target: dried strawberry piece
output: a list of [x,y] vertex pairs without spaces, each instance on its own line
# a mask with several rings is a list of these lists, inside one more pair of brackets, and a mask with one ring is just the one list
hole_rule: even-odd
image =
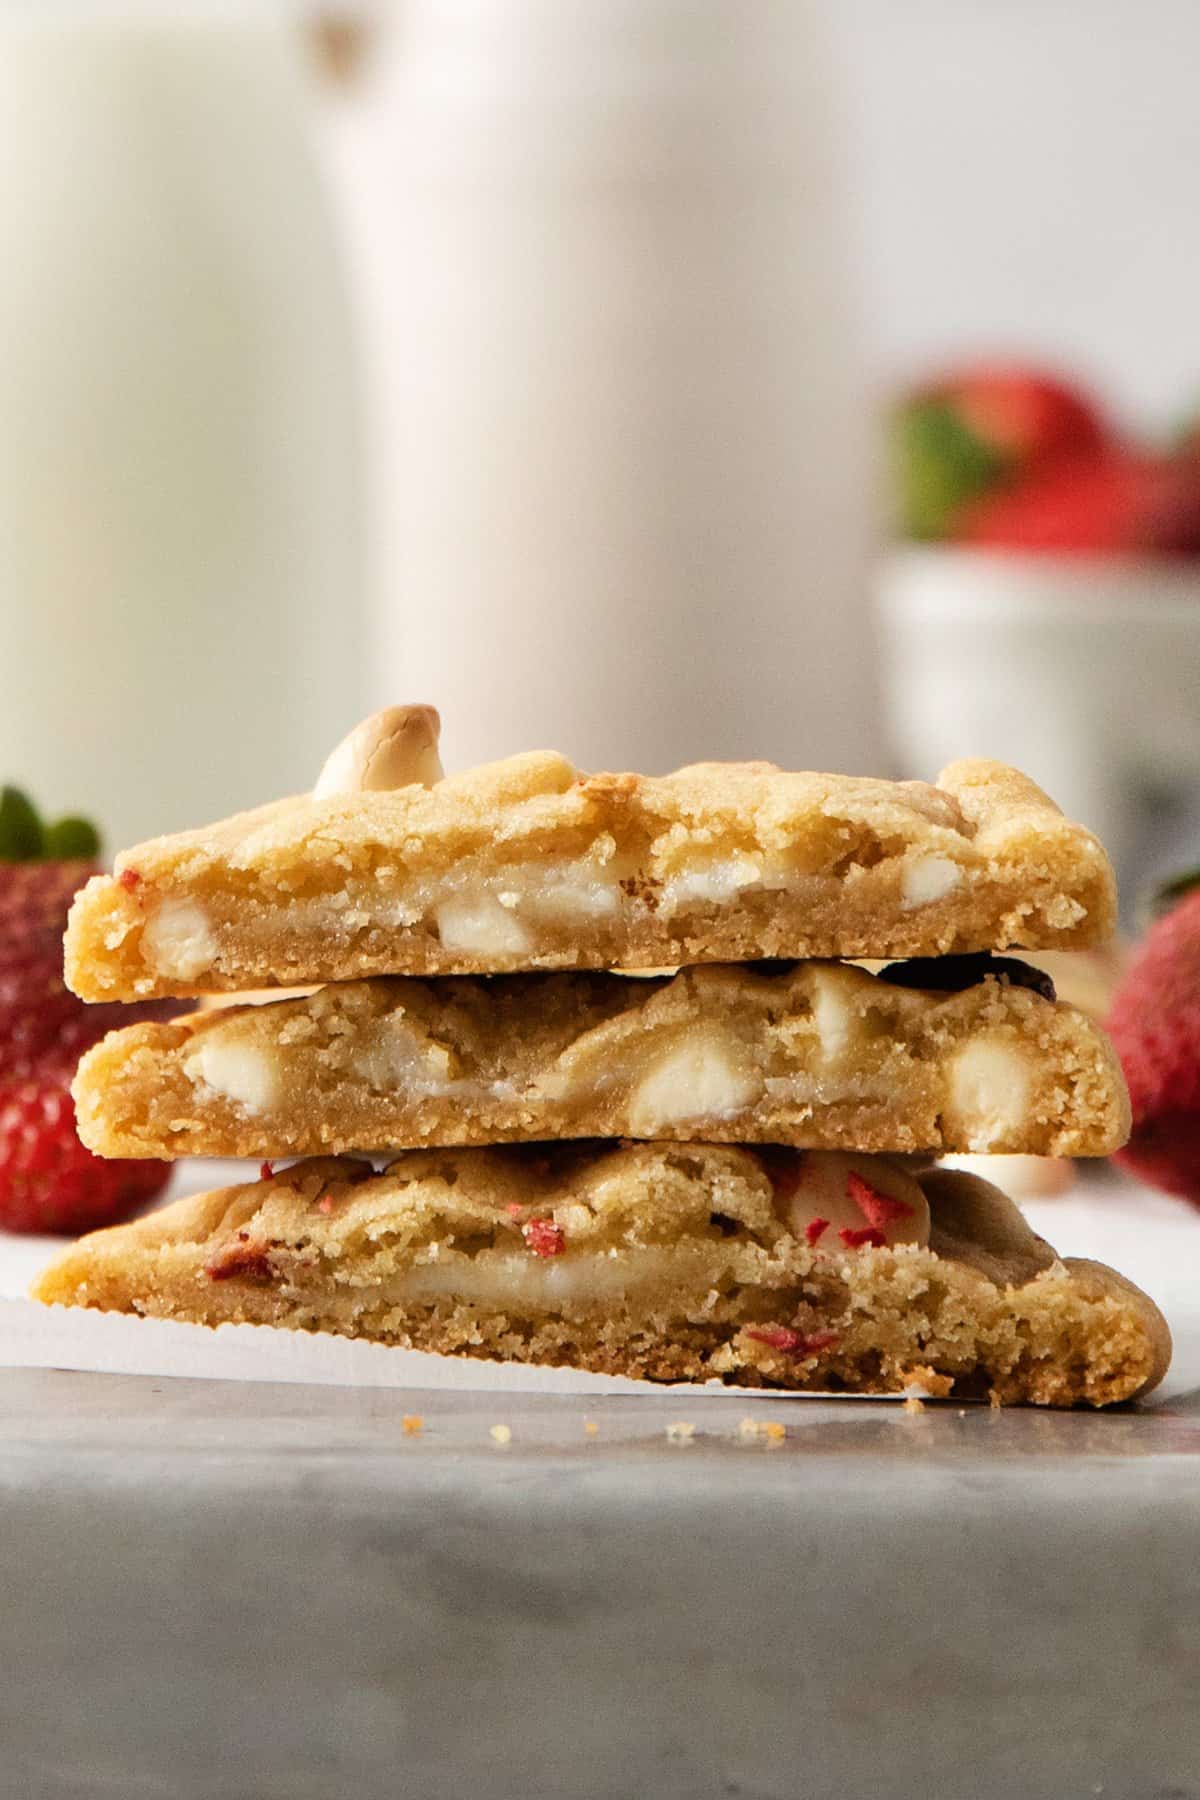
[[782,1326],[758,1327],[748,1327],[745,1335],[755,1341],[763,1343],[772,1348],[785,1352],[797,1351],[803,1343],[803,1334],[790,1327]]
[[205,1266],[205,1272],[213,1282],[239,1277],[258,1282],[271,1283],[275,1277],[267,1245],[251,1242],[248,1233],[238,1232],[237,1242],[227,1247],[211,1259]]
[[914,1209],[909,1203],[884,1194],[853,1171],[847,1176],[847,1194],[857,1205],[871,1227],[882,1234],[887,1225],[901,1219],[911,1217]]
[[327,1216],[333,1213],[335,1203],[331,1195],[326,1194],[319,1199],[317,1203],[317,1210]]
[[524,1204],[519,1202],[510,1202],[505,1205],[504,1210],[510,1217],[519,1218],[523,1215],[526,1209]]
[[811,1246],[815,1246],[829,1226],[830,1220],[823,1218],[814,1218],[806,1225],[804,1234],[807,1243]]
[[797,1353],[804,1356],[816,1354],[835,1345],[840,1340],[837,1332],[825,1331],[806,1334],[787,1326],[747,1327],[746,1334],[749,1338],[786,1353]]
[[259,1175],[261,1180],[265,1181],[273,1178],[275,1172],[273,1163],[269,1161],[263,1161],[260,1167]]
[[130,867],[123,869],[117,878],[119,885],[128,891],[132,891],[142,884],[143,877],[137,869]]
[[856,1229],[844,1227],[839,1230],[839,1238],[847,1248],[856,1249],[867,1246],[874,1247],[886,1247],[887,1241],[882,1231],[874,1227]]
[[522,1234],[527,1246],[533,1254],[545,1258],[560,1254],[565,1247],[565,1231],[549,1218],[533,1218],[522,1227]]

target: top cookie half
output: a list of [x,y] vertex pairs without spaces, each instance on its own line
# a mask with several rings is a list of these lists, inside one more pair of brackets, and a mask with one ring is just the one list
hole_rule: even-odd
[[581,773],[559,754],[532,752],[423,785],[282,800],[212,826],[150,841],[119,857],[114,876],[93,878],[75,902],[66,939],[66,977],[77,995],[99,1001],[321,983],[378,975],[486,974],[533,969],[640,969],[769,958],[892,958],[984,950],[1082,948],[1104,942],[1115,925],[1115,880],[1102,846],[1023,775],[993,761],[961,761],[945,769],[934,785],[781,770],[767,763],[697,764],[664,777]]

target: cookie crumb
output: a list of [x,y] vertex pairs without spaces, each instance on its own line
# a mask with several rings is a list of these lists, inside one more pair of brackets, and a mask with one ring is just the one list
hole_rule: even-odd
[[694,1438],[695,1426],[692,1422],[680,1421],[668,1424],[665,1429],[666,1435],[669,1441],[684,1443],[689,1442]]
[[402,1418],[402,1430],[407,1435],[415,1435],[420,1433],[424,1426],[424,1419],[422,1415],[414,1414],[405,1414]]
[[787,1435],[786,1425],[779,1421],[766,1421],[761,1429],[769,1444],[777,1444],[783,1441]]
[[903,1406],[905,1412],[911,1414],[920,1414],[925,1410],[924,1401],[916,1395],[909,1395],[904,1399]]
[[591,1436],[595,1436],[599,1430],[599,1426],[597,1421],[590,1419],[584,1419],[583,1428],[586,1435]]
[[496,1423],[489,1428],[489,1435],[496,1444],[501,1446],[508,1445],[512,1439],[512,1432],[511,1427],[503,1423]]
[[753,1416],[746,1416],[741,1419],[738,1426],[738,1435],[743,1439],[753,1439],[757,1437],[760,1429],[759,1423]]

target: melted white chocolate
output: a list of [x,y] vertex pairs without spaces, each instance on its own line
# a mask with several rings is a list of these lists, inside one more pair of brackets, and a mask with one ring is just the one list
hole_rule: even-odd
[[657,1285],[688,1288],[694,1293],[711,1285],[721,1260],[721,1245],[690,1248],[637,1247],[596,1253],[571,1253],[569,1249],[553,1257],[538,1257],[528,1250],[482,1252],[470,1259],[452,1255],[419,1264],[387,1286],[398,1302],[456,1299],[503,1308],[510,1306],[550,1312],[560,1307],[610,1303],[626,1294]]

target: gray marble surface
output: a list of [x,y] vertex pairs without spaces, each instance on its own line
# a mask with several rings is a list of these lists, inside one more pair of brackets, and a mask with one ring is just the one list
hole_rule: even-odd
[[[688,1402],[679,1395],[581,1400],[154,1379],[27,1370],[0,1373],[1,1592],[0,1793],[15,1800],[243,1800],[517,1800],[1075,1800],[1192,1800],[1200,1788],[1200,1396],[1106,1416],[848,1403]],[[787,1424],[782,1442],[738,1433],[747,1411]],[[693,1423],[689,1441],[670,1441],[668,1424]],[[406,1436],[402,1418],[416,1412],[425,1427]]]

